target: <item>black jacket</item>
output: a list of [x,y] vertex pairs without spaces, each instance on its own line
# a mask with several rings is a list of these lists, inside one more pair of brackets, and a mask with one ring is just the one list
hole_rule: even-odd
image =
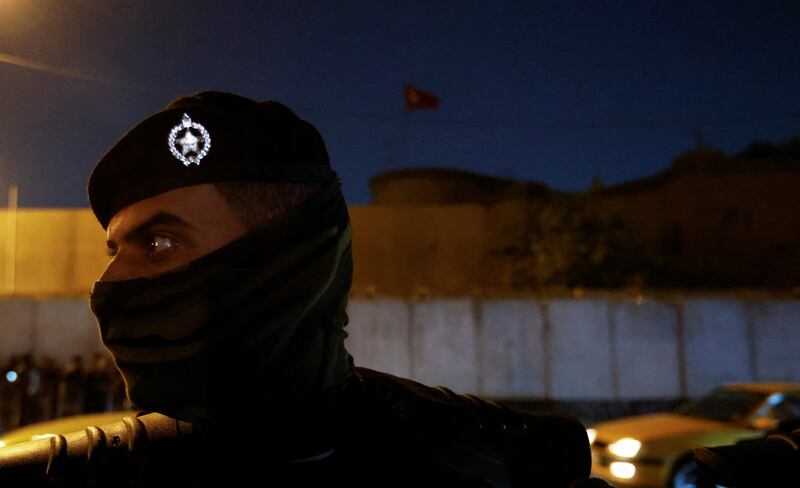
[[258,486],[383,486],[566,487],[589,475],[591,461],[587,437],[583,426],[573,418],[515,411],[470,395],[457,395],[444,388],[430,388],[417,382],[358,367],[353,378],[337,396],[335,404],[325,405],[325,415],[306,416],[301,410],[283,419],[271,419],[269,429],[257,418],[234,418],[220,426],[191,425],[157,414],[142,414],[113,424],[0,449],[0,486],[186,486],[215,481],[222,486]]

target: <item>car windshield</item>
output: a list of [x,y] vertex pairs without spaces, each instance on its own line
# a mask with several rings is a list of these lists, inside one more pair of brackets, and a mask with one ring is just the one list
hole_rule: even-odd
[[768,395],[763,393],[718,389],[699,399],[688,402],[677,408],[675,412],[682,415],[705,418],[725,422],[735,422],[746,417],[765,400]]

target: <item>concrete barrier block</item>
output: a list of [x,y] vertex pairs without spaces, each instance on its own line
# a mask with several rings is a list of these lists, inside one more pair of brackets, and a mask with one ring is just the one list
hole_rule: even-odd
[[346,340],[346,346],[353,356],[356,365],[382,371],[407,378],[411,374],[410,359],[410,317],[408,305],[403,299],[372,299],[351,300],[348,309],[350,321],[347,327],[349,336]]
[[480,351],[480,376],[481,394],[489,397],[506,399],[540,397],[545,396],[545,359],[542,338],[542,315],[538,303],[531,300],[496,300],[481,302],[480,307],[479,339]]
[[692,299],[684,302],[683,308],[687,390],[689,396],[696,397],[726,382],[748,381],[752,380],[747,325],[744,305],[741,301],[729,299]]
[[612,305],[612,312],[616,358],[616,368],[619,399],[656,398],[672,398],[680,396],[680,369],[678,357],[678,341],[677,314],[674,308],[668,305],[648,300],[640,304],[629,302],[619,302]]
[[478,352],[475,306],[470,299],[442,299],[434,301],[412,302],[411,307],[411,323],[412,327],[411,340],[411,378],[426,384],[445,386],[459,393],[479,393]]
[[755,371],[756,379],[760,381],[781,381],[800,382],[800,301],[773,301],[752,304],[750,310],[754,331]]
[[87,360],[94,352],[105,352],[94,317],[92,314],[87,300],[77,299],[51,299],[37,302],[35,309],[36,339],[34,354],[38,357],[49,357],[61,362],[66,362],[74,354],[83,355]]
[[0,300],[0,366],[14,356],[27,353],[33,353],[35,337],[35,300],[9,298]]
[[607,399],[613,396],[611,348],[609,338],[608,306],[605,300],[583,300],[579,301],[557,300],[549,304],[549,356],[551,360],[550,373],[551,396],[558,399]]

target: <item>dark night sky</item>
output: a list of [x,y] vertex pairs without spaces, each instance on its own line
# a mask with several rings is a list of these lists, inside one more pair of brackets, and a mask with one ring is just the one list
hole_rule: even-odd
[[[755,140],[778,142],[800,135],[800,1],[461,2],[452,1],[378,2],[153,0],[130,2],[99,0],[0,0],[0,196],[9,183],[19,183],[22,206],[86,206],[85,181],[96,159],[132,124],[165,105],[173,96],[209,88],[282,101],[320,128],[351,203],[369,202],[368,178],[391,167],[442,166],[541,181],[559,190],[585,189],[596,175],[609,184],[649,175],[667,166],[676,155],[694,146],[692,130],[700,130],[707,145],[736,153]],[[442,98],[439,110],[403,113],[402,85],[407,82]]]

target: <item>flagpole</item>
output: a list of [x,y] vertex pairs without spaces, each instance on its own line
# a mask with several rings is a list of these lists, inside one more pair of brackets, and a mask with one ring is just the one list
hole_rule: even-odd
[[16,287],[16,242],[17,220],[18,194],[18,185],[10,185],[8,192],[7,224],[6,261],[6,288],[10,294],[15,293]]
[[401,152],[406,144],[409,121],[409,110],[407,105],[404,101],[404,106],[400,120],[400,124],[398,130],[394,133],[393,140],[390,140],[387,144],[387,162],[388,170],[391,171],[399,168],[399,161],[402,154]]
[[[405,155],[405,164],[407,165],[409,161],[409,151],[408,151],[410,136],[409,138],[410,116],[410,111],[405,109],[401,118],[401,128],[400,149],[398,152],[401,156]],[[399,163],[398,166],[399,169]]]

